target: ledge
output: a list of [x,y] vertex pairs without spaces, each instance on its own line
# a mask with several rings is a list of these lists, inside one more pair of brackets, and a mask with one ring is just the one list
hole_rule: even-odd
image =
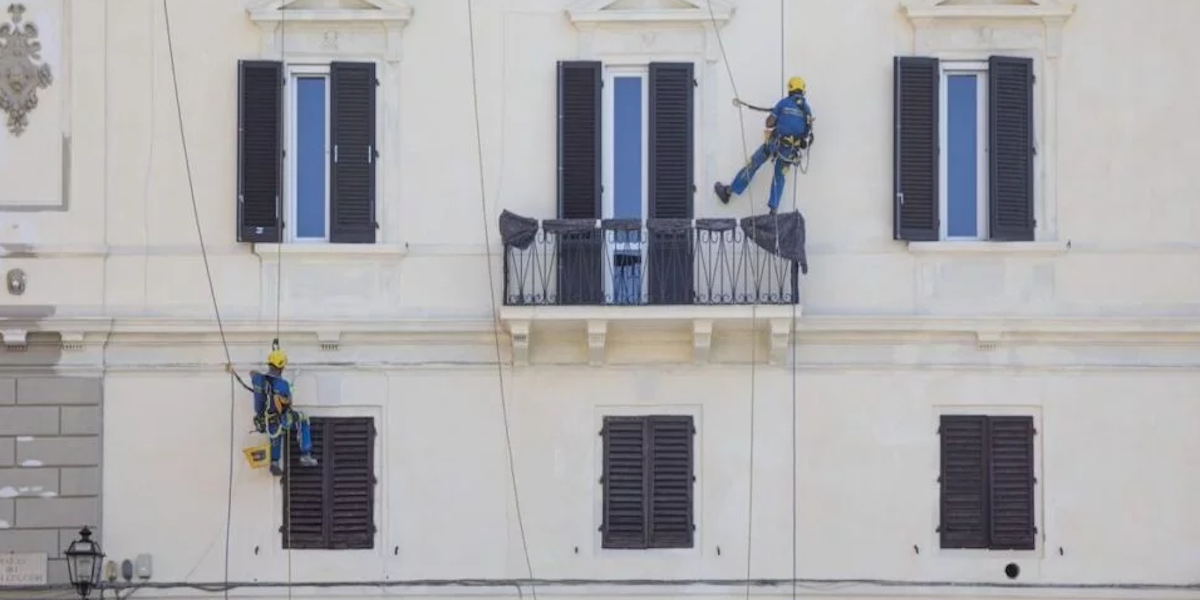
[[362,8],[350,6],[343,8],[297,9],[285,8],[296,0],[252,0],[246,8],[251,20],[257,23],[272,23],[284,21],[295,22],[371,22],[404,24],[412,19],[413,9],[399,0],[359,0],[372,8]]
[[253,252],[260,257],[267,259],[275,258],[280,255],[306,257],[359,258],[363,257],[400,258],[406,255],[405,247],[397,244],[340,244],[318,243],[287,243],[283,244],[269,243],[254,243]]
[[500,318],[504,327],[510,334],[514,365],[529,366],[529,353],[532,340],[532,326],[534,322],[566,324],[580,326],[586,330],[589,364],[596,367],[605,363],[608,330],[611,322],[689,323],[692,331],[694,364],[707,364],[710,353],[715,323],[742,324],[767,328],[770,336],[770,364],[780,364],[784,361],[791,339],[793,316],[800,318],[803,307],[788,305],[737,305],[733,306],[505,306],[500,309]]
[[1021,254],[1042,254],[1049,255],[1066,253],[1070,250],[1071,242],[1002,242],[980,241],[937,241],[935,242],[908,242],[907,248],[910,253],[919,254],[987,254],[998,255]]
[[974,4],[959,4],[949,5],[943,0],[902,0],[903,11],[909,19],[1065,19],[1073,14],[1075,7],[1073,2],[1057,0],[1026,0],[1027,4],[993,4],[981,2]]
[[626,23],[647,24],[654,23],[688,23],[698,25],[711,25],[714,18],[720,26],[726,24],[733,16],[734,9],[720,0],[680,0],[688,7],[678,8],[618,8],[612,7],[618,0],[582,0],[566,11],[573,24]]

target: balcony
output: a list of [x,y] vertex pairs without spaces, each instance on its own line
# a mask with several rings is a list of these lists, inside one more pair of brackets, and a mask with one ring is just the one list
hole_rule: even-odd
[[602,360],[603,342],[609,321],[691,321],[697,337],[711,338],[712,321],[767,319],[774,335],[782,319],[788,326],[800,300],[800,274],[808,272],[804,248],[804,221],[799,212],[734,219],[650,219],[646,221],[626,219],[568,219],[539,221],[505,212],[499,219],[504,248],[502,317],[513,334],[515,350],[527,341],[531,321],[586,322],[593,363]]

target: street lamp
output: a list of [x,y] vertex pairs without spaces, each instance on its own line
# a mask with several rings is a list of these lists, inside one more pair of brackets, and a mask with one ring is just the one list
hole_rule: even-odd
[[86,600],[91,590],[99,585],[104,555],[98,542],[91,540],[92,531],[85,525],[80,531],[80,538],[72,542],[64,553],[66,557],[70,580],[80,597]]

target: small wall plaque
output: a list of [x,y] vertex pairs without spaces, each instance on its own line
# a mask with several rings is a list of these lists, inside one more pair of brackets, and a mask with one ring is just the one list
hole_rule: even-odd
[[47,585],[47,553],[0,553],[0,588],[7,587],[22,587]]

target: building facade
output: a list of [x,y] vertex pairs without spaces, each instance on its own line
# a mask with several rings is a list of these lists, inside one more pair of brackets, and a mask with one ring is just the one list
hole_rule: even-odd
[[[110,561],[152,559],[138,597],[207,597],[228,582],[231,596],[287,597],[286,584],[322,583],[293,593],[338,597],[475,594],[609,597],[652,594],[862,596],[1170,597],[1195,580],[1200,482],[1191,457],[1200,410],[1200,246],[1197,83],[1184,75],[1200,56],[1191,40],[1200,4],[1181,0],[599,0],[212,0],[189,2],[149,0],[26,0],[8,3],[0,57],[10,82],[0,146],[0,334],[0,551],[45,558],[47,584],[66,582],[65,548],[84,524],[96,529]],[[283,479],[249,466],[242,449],[256,445],[251,398],[225,371],[261,369],[274,338],[288,353],[296,404],[311,417],[318,467],[291,466]],[[762,140],[762,115],[730,101],[770,106],[791,74],[803,75],[817,121],[806,174],[791,170],[778,218],[765,218],[770,165],[726,205],[711,190],[730,179]]]

